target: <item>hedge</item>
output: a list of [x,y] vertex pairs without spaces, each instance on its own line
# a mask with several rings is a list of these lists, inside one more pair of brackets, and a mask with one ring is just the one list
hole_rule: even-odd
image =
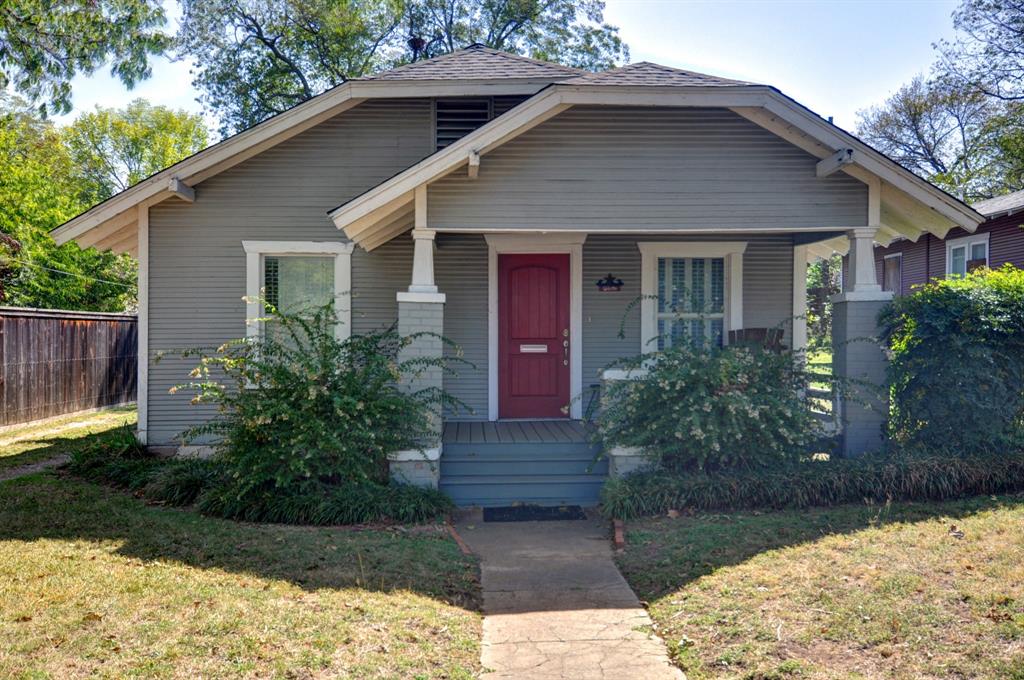
[[800,508],[869,501],[942,501],[971,495],[1024,492],[1024,450],[1006,454],[953,457],[946,455],[893,456],[869,456],[853,459],[812,460],[766,471],[707,474],[671,474],[661,471],[646,471],[607,481],[602,492],[602,513],[607,517],[625,519],[663,514],[672,509],[701,511]]

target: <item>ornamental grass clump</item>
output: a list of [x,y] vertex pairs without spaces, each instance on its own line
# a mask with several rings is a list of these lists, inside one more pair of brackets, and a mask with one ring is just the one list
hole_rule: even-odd
[[662,471],[681,472],[761,469],[798,459],[824,434],[819,420],[812,414],[812,403],[805,390],[810,380],[800,357],[754,345],[738,344],[720,347],[681,341],[667,349],[620,362],[613,367],[630,371],[635,379],[605,382],[601,413],[596,418],[598,434],[605,450],[615,447],[640,447]]
[[601,510],[606,516],[623,519],[664,514],[670,510],[706,511],[827,507],[845,503],[900,501],[942,501],[971,495],[1012,493],[1024,490],[1024,451],[1016,450],[993,455],[909,455],[875,454],[852,459],[809,459],[767,470],[711,473],[668,474],[662,471],[647,471],[608,481],[603,488]]
[[998,270],[981,269],[964,277],[935,281],[897,299],[881,313],[880,321],[892,352],[889,374],[892,406],[888,434],[899,448],[959,455],[997,451],[1021,445],[1024,440],[1024,271],[1007,265]]

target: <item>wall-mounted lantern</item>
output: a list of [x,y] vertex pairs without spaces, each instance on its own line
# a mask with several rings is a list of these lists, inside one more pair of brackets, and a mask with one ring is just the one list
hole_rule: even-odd
[[601,279],[596,282],[599,292],[616,292],[621,290],[624,284],[622,280],[615,277],[613,274],[609,273],[606,277]]

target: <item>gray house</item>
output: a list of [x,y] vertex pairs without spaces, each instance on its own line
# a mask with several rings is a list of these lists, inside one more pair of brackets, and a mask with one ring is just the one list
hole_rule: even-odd
[[[444,388],[472,406],[472,413],[449,414],[434,448],[395,454],[395,471],[413,481],[439,483],[463,504],[591,499],[602,481],[579,422],[600,381],[606,365],[696,332],[722,344],[741,333],[784,324],[786,345],[803,346],[805,265],[816,249],[843,244],[852,255],[851,274],[836,306],[837,333],[861,336],[886,298],[876,279],[871,243],[877,238],[975,229],[983,217],[771,87],[640,62],[596,74],[476,46],[344,84],[164,170],[56,229],[55,239],[134,253],[140,262],[139,436],[153,446],[178,446],[177,434],[209,413],[168,391],[192,366],[180,360],[152,361],[156,353],[258,333],[259,308],[242,300],[266,288],[282,301],[340,297],[343,336],[397,322],[401,331],[437,330],[457,343],[476,368],[444,380]],[[877,420],[852,406],[843,413],[846,452],[855,454],[878,440]],[[836,370],[863,376],[879,369],[878,347],[838,352]],[[690,315],[674,302],[683,288],[699,298],[705,313]],[[424,340],[410,351],[441,353],[440,344]]]

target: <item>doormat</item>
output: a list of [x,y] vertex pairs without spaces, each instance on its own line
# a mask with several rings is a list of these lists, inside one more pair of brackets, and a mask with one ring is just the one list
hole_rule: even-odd
[[522,505],[518,506],[483,508],[483,521],[488,522],[555,521],[562,520],[585,520],[586,516],[581,506],[577,505],[549,506]]

